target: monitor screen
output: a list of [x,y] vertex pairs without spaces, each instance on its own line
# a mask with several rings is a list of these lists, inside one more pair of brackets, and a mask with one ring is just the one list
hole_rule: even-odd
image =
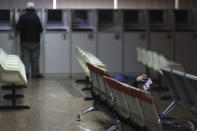
[[84,24],[88,22],[88,11],[86,10],[73,10],[72,13],[72,22],[76,24]]
[[139,11],[137,10],[127,10],[125,11],[124,12],[124,19],[125,23],[139,23]]
[[51,9],[47,11],[47,18],[48,22],[62,22],[62,13],[63,15],[62,10],[55,10]]
[[113,10],[100,10],[98,13],[98,17],[99,23],[113,23]]
[[149,12],[150,18],[150,22],[153,23],[163,23],[164,21],[164,14],[163,10],[150,10]]
[[186,10],[175,10],[175,19],[176,23],[188,23],[188,11]]
[[6,9],[8,10],[4,9],[2,10],[0,10],[0,22],[9,22],[10,20],[10,10]]

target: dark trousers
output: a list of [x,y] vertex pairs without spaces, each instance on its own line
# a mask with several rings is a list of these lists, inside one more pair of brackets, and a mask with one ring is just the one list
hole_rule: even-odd
[[[37,76],[39,73],[39,65],[40,49],[40,43],[26,42],[22,42],[21,45],[21,50],[22,60],[25,66],[26,72],[28,74],[32,74],[32,76]],[[31,68],[31,73],[30,71]]]

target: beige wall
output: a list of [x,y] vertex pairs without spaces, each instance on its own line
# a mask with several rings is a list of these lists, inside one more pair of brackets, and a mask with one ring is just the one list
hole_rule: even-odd
[[[89,8],[113,8],[113,0],[56,0],[57,2],[57,8]],[[53,6],[53,0],[0,0],[0,8],[25,8],[28,1],[31,1],[35,3],[37,9],[38,8],[52,8]]]
[[156,8],[154,9],[163,8],[174,8],[175,6],[175,1],[173,0],[119,0],[118,7],[124,9],[128,9],[126,8],[133,9],[139,9],[137,8],[145,9]]
[[[175,6],[175,0],[118,0],[118,7],[121,9],[135,9],[139,8],[141,9],[145,9],[156,8],[154,9],[163,8],[174,8]],[[112,9],[114,5],[113,4],[113,0],[57,0],[57,8],[78,8],[76,9],[83,8],[108,8]],[[53,0],[0,0],[0,8],[25,8],[27,1],[32,1],[35,3],[37,8],[52,8]],[[180,8],[197,8],[197,0],[179,0]]]
[[35,3],[36,8],[52,8],[52,4],[53,0],[0,0],[0,8],[26,8],[26,3],[29,1],[31,1]]
[[187,8],[185,9],[190,8],[197,8],[197,0],[179,0],[179,8]]
[[78,8],[76,9],[81,8],[91,8],[89,9],[94,8],[113,8],[113,0],[57,0],[57,8]]

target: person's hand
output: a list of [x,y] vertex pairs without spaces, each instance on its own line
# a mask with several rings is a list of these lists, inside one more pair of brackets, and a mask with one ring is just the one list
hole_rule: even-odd
[[144,83],[150,78],[145,74],[141,74],[143,75],[138,76],[136,79],[137,82],[141,82]]

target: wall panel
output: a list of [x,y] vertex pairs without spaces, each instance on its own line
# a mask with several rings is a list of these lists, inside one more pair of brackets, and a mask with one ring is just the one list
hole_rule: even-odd
[[[0,0],[0,8],[26,8],[26,4],[29,0]],[[53,0],[31,0],[31,1],[35,3],[35,7],[38,8],[52,8],[52,4]]]
[[190,8],[197,8],[197,1],[195,0],[179,0],[179,8],[187,9]]
[[71,9],[86,8],[90,9],[93,8],[113,8],[113,0],[57,0],[57,8],[73,8]]
[[[125,8],[131,9],[138,8],[142,9],[146,9],[155,8],[155,9],[162,8],[174,8],[175,6],[175,0],[118,0],[118,7],[122,9],[127,9]],[[81,8],[113,8],[114,2],[113,4],[113,0],[57,0],[57,8]],[[26,7],[26,4],[29,0],[0,0],[0,8],[22,8]],[[52,8],[53,0],[31,0],[31,1],[35,3],[37,8]],[[182,8],[196,8],[197,6],[197,1],[195,0],[179,0],[179,7]]]
[[118,8],[125,9],[138,9],[136,8],[145,9],[151,9],[149,8],[153,9],[152,8],[156,9],[161,8],[174,8],[175,6],[175,1],[173,0],[119,0],[118,7]]

